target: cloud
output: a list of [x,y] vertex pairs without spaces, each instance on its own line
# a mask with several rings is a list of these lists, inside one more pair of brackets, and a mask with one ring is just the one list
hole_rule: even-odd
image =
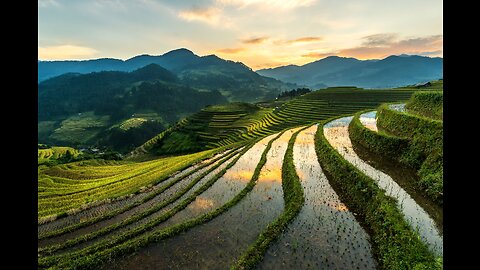
[[247,49],[243,48],[225,48],[223,49],[216,50],[218,51],[216,52],[229,54],[234,54],[245,51]]
[[383,58],[390,55],[409,54],[415,54],[419,55],[426,52],[435,52],[430,55],[436,54],[437,56],[442,55],[443,49],[443,35],[436,35],[421,37],[410,38],[398,40],[396,34],[379,34],[370,36],[364,37],[364,41],[361,46],[340,50],[338,54],[339,55],[359,58],[362,59]]
[[273,44],[280,46],[285,45],[291,45],[289,46],[295,45],[293,46],[301,45],[305,45],[315,43],[317,43],[323,40],[323,37],[307,36],[305,37],[303,37],[292,39],[287,40],[283,39],[278,39],[273,42]]
[[55,0],[38,0],[38,7],[43,7],[41,8],[52,6],[59,6],[59,3]]
[[310,58],[321,59],[330,56],[337,55],[337,53],[335,52],[320,53],[316,52],[312,52],[308,53],[301,55],[303,57]]
[[437,50],[435,51],[431,51],[423,52],[419,53],[419,55],[426,56],[439,56],[443,55],[443,50]]
[[38,47],[38,58],[42,60],[56,60],[77,59],[88,59],[96,55],[98,51],[92,48],[72,45],[59,45],[61,46],[42,47]]
[[242,8],[249,6],[256,6],[262,8],[269,8],[288,9],[292,9],[296,8],[301,7],[311,6],[317,0],[216,0],[217,3]]
[[398,39],[398,34],[378,34],[367,36],[362,38],[361,46],[343,49],[337,51],[323,52],[310,52],[300,55],[305,58],[321,59],[330,56],[335,55],[347,57],[353,57],[361,59],[380,59],[392,55],[408,54],[411,55],[436,56],[443,56],[443,35],[437,35],[402,39]]
[[221,20],[221,11],[219,8],[213,7],[203,8],[199,7],[195,7],[193,8],[181,11],[178,14],[179,17],[187,21],[199,21],[214,25],[217,25]]
[[288,40],[284,42],[290,44],[305,43],[313,43],[318,42],[324,39],[321,37],[315,37],[309,36],[311,37],[303,37],[291,40]]
[[249,44],[259,44],[264,42],[268,40],[270,38],[268,37],[260,37],[256,38],[246,39],[242,40],[242,43]]
[[378,34],[366,36],[361,39],[364,39],[363,45],[368,47],[385,46],[389,45],[396,39],[398,35],[394,33],[380,33],[382,34]]

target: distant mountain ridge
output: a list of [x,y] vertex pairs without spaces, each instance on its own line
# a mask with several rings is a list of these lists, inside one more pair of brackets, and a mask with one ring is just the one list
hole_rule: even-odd
[[38,61],[38,82],[41,83],[48,79],[67,73],[74,73],[87,74],[92,72],[109,71],[117,71],[130,72],[138,69],[150,64],[156,64],[173,73],[185,85],[198,88],[220,91],[228,100],[232,102],[236,101],[251,102],[274,98],[281,92],[285,90],[290,90],[298,86],[296,84],[286,83],[270,78],[259,75],[247,66],[240,62],[236,62],[222,59],[214,55],[200,56],[196,55],[191,51],[183,48],[168,52],[160,56],[142,55],[136,56],[124,61],[124,60],[105,58],[101,59],[78,61]]
[[332,86],[347,85],[355,86],[365,88],[385,88],[396,87],[439,79],[443,77],[443,59],[438,57],[433,58],[415,55],[403,55],[397,56],[393,55],[383,59],[365,60],[360,60],[353,58],[331,56],[300,66],[290,65],[273,68],[257,70],[258,74],[291,83],[304,84],[315,89],[322,85]]
[[104,58],[88,60],[72,60],[50,61],[38,61],[38,82],[66,73],[80,73],[84,74],[93,72],[106,71],[122,71],[129,72],[150,64],[157,64],[169,70],[175,70],[192,63],[196,58],[194,53],[186,49],[182,48],[168,52],[162,55],[156,56],[147,55],[147,54],[135,56],[129,59],[125,60],[110,58]]

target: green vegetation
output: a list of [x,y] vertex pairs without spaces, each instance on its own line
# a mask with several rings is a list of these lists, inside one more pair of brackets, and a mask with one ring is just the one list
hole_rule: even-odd
[[291,221],[297,216],[301,209],[305,200],[302,186],[301,185],[293,163],[293,146],[298,133],[310,126],[307,126],[296,131],[289,140],[287,149],[283,160],[282,171],[282,186],[285,204],[285,208],[282,214],[274,221],[258,236],[257,240],[253,243],[232,268],[233,269],[252,269],[262,260],[263,256],[272,242],[276,240],[286,228]]
[[70,141],[70,144],[75,146],[90,143],[100,132],[104,128],[108,127],[109,117],[107,116],[101,116],[95,115],[93,111],[89,111],[81,114],[72,116],[64,120],[59,123],[59,127],[53,130],[49,136],[50,140],[47,142],[55,142],[59,144],[63,144]]
[[[253,269],[261,261],[267,249],[283,232],[299,213],[305,200],[302,187],[293,162],[293,146],[299,132],[315,123],[351,114],[367,109],[371,110],[387,102],[406,102],[416,90],[412,87],[403,89],[369,90],[352,87],[337,87],[311,92],[295,98],[254,104],[240,103],[206,106],[200,111],[179,121],[136,148],[126,160],[85,160],[50,166],[39,166],[38,177],[39,223],[45,223],[57,216],[62,216],[104,203],[124,199],[132,194],[143,192],[141,199],[133,199],[117,207],[65,226],[54,224],[39,235],[39,239],[54,238],[38,250],[40,269],[94,269],[148,245],[179,234],[219,216],[238,203],[255,187],[273,144],[286,130],[306,125],[291,136],[283,159],[282,170],[282,185],[285,207],[281,215],[267,226],[231,267],[235,269]],[[355,215],[369,234],[375,255],[381,269],[441,269],[441,258],[435,258],[404,219],[395,200],[389,197],[369,178],[344,159],[327,142],[320,126],[315,137],[315,148],[319,162],[330,183],[341,199]],[[441,122],[409,114],[396,115],[384,104],[378,111],[383,114],[384,128],[377,133],[364,130],[356,115],[349,128],[353,141],[360,141],[377,153],[403,156],[401,161],[432,177],[421,179],[421,184],[436,192],[436,178],[439,171],[435,168],[444,157],[437,140],[444,132],[439,133],[437,124]],[[195,201],[199,195],[206,191],[232,167],[248,149],[265,136],[280,133],[267,144],[248,184],[232,199],[214,210],[182,222],[177,222],[174,216]],[[113,121],[107,121],[108,131],[98,131],[105,141],[117,141],[120,148],[124,142],[121,136],[115,137],[114,133],[130,136],[129,142],[153,119],[159,123],[167,123],[158,112],[147,111]],[[199,173],[181,188],[173,190],[163,202],[142,206],[195,172]],[[77,230],[117,216],[126,213],[118,222],[112,222],[87,229],[88,233]],[[173,174],[222,152],[220,156],[199,164],[187,173],[175,176]],[[44,145],[39,145],[39,159],[54,153]],[[78,117],[81,122],[90,117],[93,123],[98,115],[92,112]],[[42,125],[58,129],[58,122],[52,123],[45,121]],[[421,130],[422,121],[428,121],[430,131]],[[53,238],[74,231],[74,237]],[[399,124],[393,122],[406,117],[415,117],[415,119],[401,119]],[[143,83],[129,85],[131,90]],[[153,187],[169,179],[168,184]],[[137,206],[143,207],[131,212],[127,211]],[[175,221],[166,228],[166,220]]]
[[[97,72],[86,74],[67,74],[56,77],[43,82],[38,85],[38,103],[40,108],[38,118],[38,129],[39,141],[44,143],[77,147],[97,145],[102,146],[109,146],[118,151],[129,151],[138,146],[184,116],[196,112],[206,105],[224,103],[228,101],[216,90],[196,89],[184,84],[171,72],[157,65],[149,65],[131,72],[109,71]],[[143,114],[148,114],[154,116],[147,119],[154,123],[138,125],[138,121],[128,119],[139,118]],[[135,132],[126,129],[135,125],[142,132]],[[146,133],[146,137],[141,137],[141,133]]]
[[411,113],[418,114],[418,115],[430,118],[437,120],[443,120],[443,91],[428,91],[426,92],[417,92],[413,94],[411,98],[406,104],[406,109]]
[[434,90],[443,90],[443,79],[439,79],[441,80],[434,80],[422,85],[422,84],[415,86],[416,85],[411,85],[403,87],[395,88],[398,89],[408,89],[425,90],[429,91]]
[[69,161],[74,159],[78,157],[78,156],[82,154],[76,149],[69,147],[53,147],[49,148],[43,149],[38,149],[38,165],[47,164],[62,163],[62,161],[67,160]]
[[380,130],[378,132],[370,130],[361,123],[359,118],[361,114],[366,111],[362,111],[355,114],[349,126],[349,135],[352,143],[360,145],[372,152],[385,158],[399,161],[408,158],[409,153],[410,139],[393,136]]
[[69,147],[54,146],[50,148],[38,149],[38,164],[40,164],[46,162],[50,160],[58,159],[64,156],[69,155],[73,157],[78,157],[81,153],[76,149]]
[[122,122],[119,126],[120,129],[125,131],[131,128],[138,127],[142,125],[143,123],[147,121],[146,119],[142,118],[131,118]]
[[382,269],[440,269],[441,267],[427,247],[419,238],[418,234],[412,229],[404,219],[402,214],[398,208],[395,200],[387,196],[376,184],[374,180],[368,177],[347,161],[330,145],[324,136],[323,128],[318,128],[315,140],[315,144],[318,160],[331,185],[342,200],[352,212],[357,214],[357,218],[370,235],[373,250]]
[[[61,235],[87,226],[98,222],[104,220],[108,219],[125,212],[133,208],[149,201],[162,193],[166,190],[192,174],[216,162],[225,156],[221,156],[211,160],[180,176],[175,178],[175,180],[170,182],[169,184],[165,185],[160,188],[156,189],[140,200],[127,205],[126,206],[116,210],[108,212],[94,218],[88,219],[80,222],[73,225],[64,227],[58,230],[53,231],[44,234],[40,234],[38,237],[39,240],[52,237]],[[238,148],[234,148],[223,155],[227,155]]]
[[[111,238],[101,240],[83,249],[69,253],[40,258],[39,261],[39,266],[43,268],[55,264],[59,267],[78,267],[78,264],[85,264],[90,265],[92,261],[96,264],[100,263],[106,251],[109,258],[123,247],[125,253],[125,248],[124,244],[128,242],[127,250],[133,248],[140,243],[151,238],[152,233],[149,233],[136,239],[135,237],[144,233],[161,223],[165,221],[186,207],[211,186],[230,169],[253,144],[249,144],[226,166],[212,177],[194,192],[189,196],[180,202],[174,207],[163,214],[151,220],[147,223],[134,228]],[[205,174],[199,178],[204,178]],[[178,196],[175,200],[179,198]]]
[[284,91],[280,94],[279,94],[277,98],[280,99],[280,98],[284,98],[288,97],[291,98],[303,95],[308,93],[312,91],[308,88],[298,88],[288,91]]
[[404,153],[398,161],[416,170],[420,179],[418,183],[419,188],[425,192],[427,196],[440,205],[443,205],[443,122],[407,113],[403,113],[389,108],[388,105],[381,105],[377,112],[377,125],[379,129],[402,138],[408,138],[410,142],[408,150]]
[[[151,149],[158,154],[166,154],[196,152],[205,149],[209,149],[227,145],[237,141],[228,139],[236,135],[240,136],[244,127],[253,123],[264,115],[268,111],[257,106],[245,103],[233,103],[226,105],[222,105],[208,106],[192,116],[180,122],[174,127],[166,131],[144,145],[144,149]],[[224,140],[226,141],[221,144],[217,142]]]
[[[167,200],[161,203],[153,205],[153,206],[147,209],[119,222],[91,233],[85,234],[81,236],[74,239],[69,240],[58,245],[51,246],[45,249],[40,249],[38,253],[45,254],[50,254],[58,250],[64,249],[99,237],[107,234],[115,230],[117,230],[147,217],[161,210],[165,207],[173,203],[179,199],[190,190],[201,180],[220,166],[234,156],[238,154],[237,152],[233,151],[223,157],[217,164],[216,164],[210,168],[193,179],[186,187],[179,191],[175,193],[175,195],[171,197]],[[168,186],[171,186],[175,183],[173,183]],[[246,151],[244,150],[242,154]]]
[[374,108],[385,102],[407,101],[415,90],[411,89],[397,90],[368,90],[351,87],[337,87],[312,92],[288,101],[280,101],[264,102],[254,105],[243,103],[236,103],[224,105],[206,107],[199,112],[181,121],[171,128],[160,134],[134,151],[135,155],[147,152],[151,154],[161,155],[166,154],[187,153],[224,146],[237,142],[245,142],[272,134],[290,127],[301,125],[306,125],[335,116],[346,114],[352,114],[360,110]]
[[84,162],[78,162],[69,164],[59,165],[39,171],[38,187],[39,191],[38,196],[38,214],[39,218],[51,215],[64,215],[68,212],[75,211],[74,209],[85,208],[87,204],[99,203],[103,200],[111,200],[115,198],[139,192],[142,187],[156,184],[168,178],[172,173],[185,168],[200,160],[207,158],[223,149],[218,148],[188,155],[169,157],[143,162],[136,163],[123,161],[99,166],[95,165],[91,166]]

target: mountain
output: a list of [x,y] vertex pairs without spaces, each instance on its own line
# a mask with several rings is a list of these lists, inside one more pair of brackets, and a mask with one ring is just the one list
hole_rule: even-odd
[[274,68],[257,70],[258,74],[278,79],[287,82],[301,84],[305,84],[313,88],[318,88],[319,85],[334,86],[343,86],[348,85],[366,88],[383,88],[396,87],[439,79],[443,77],[443,59],[412,55],[402,55],[398,56],[390,56],[380,60],[360,60],[353,58],[331,56],[301,66],[291,65]]
[[166,69],[156,64],[149,64],[141,68],[130,72],[118,71],[104,71],[85,74],[75,73],[68,73],[41,82],[38,86],[38,134],[40,142],[55,145],[81,146],[94,145],[108,146],[119,151],[127,151],[131,148],[137,146],[182,118],[195,112],[208,105],[227,103],[227,99],[217,90],[199,89],[185,84],[178,76]]
[[67,73],[78,73],[83,74],[102,71],[120,71],[129,72],[140,68],[150,64],[156,64],[173,73],[180,80],[188,86],[219,91],[231,102],[237,101],[254,102],[274,98],[281,92],[285,90],[290,90],[297,87],[297,85],[291,84],[286,84],[278,80],[261,76],[242,63],[222,59],[214,55],[200,56],[196,55],[191,51],[183,48],[168,52],[160,56],[142,55],[136,56],[127,60],[111,59],[102,59],[79,61],[38,61],[38,83],[42,82],[49,78]]
[[47,79],[67,73],[79,73],[83,74],[102,71],[132,71],[150,64],[157,64],[169,70],[176,70],[196,62],[199,57],[192,52],[186,49],[177,49],[159,56],[143,55],[136,56],[126,60],[106,58],[76,61],[78,60],[52,61],[38,61],[38,81],[39,83]]

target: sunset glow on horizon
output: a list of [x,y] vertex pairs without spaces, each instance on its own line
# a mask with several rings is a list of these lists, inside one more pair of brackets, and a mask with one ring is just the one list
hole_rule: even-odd
[[381,59],[391,55],[412,54],[443,58],[443,1],[431,0],[418,2],[412,0],[395,2],[376,0],[355,1],[305,0],[211,0],[189,1],[144,0],[88,0],[82,1],[38,0],[38,38],[39,60],[77,60],[103,58],[127,59],[140,54],[160,55],[177,48],[186,48],[201,56],[213,54],[225,59],[242,62],[254,70],[292,64],[301,65],[333,55],[362,59]]

